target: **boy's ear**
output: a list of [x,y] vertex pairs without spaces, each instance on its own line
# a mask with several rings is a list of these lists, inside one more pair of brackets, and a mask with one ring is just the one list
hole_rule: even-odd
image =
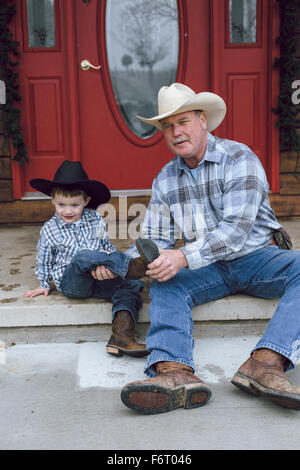
[[91,199],[92,198],[88,196],[85,202],[84,207],[86,207],[90,201]]

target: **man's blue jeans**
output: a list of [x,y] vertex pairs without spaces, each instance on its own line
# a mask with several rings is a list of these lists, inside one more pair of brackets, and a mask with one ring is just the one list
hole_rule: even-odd
[[[116,313],[121,310],[126,310],[130,312],[133,318],[135,324],[138,318],[138,312],[142,305],[142,299],[140,293],[144,286],[141,280],[126,280],[125,277],[127,273],[128,265],[131,258],[125,254],[118,252],[106,253],[86,249],[80,251],[73,259],[69,266],[65,270],[60,286],[61,293],[67,297],[80,299],[95,298],[108,299],[112,301],[112,322]],[[98,281],[93,278],[90,272],[100,265],[104,265],[120,277],[109,280]]]
[[260,348],[268,348],[276,351],[291,360],[289,367],[293,367],[300,355],[300,251],[279,249],[276,245],[272,245],[258,250],[250,254],[232,261],[221,261],[196,270],[184,269],[180,270],[175,277],[165,282],[153,281],[150,288],[150,294],[151,302],[149,312],[151,323],[147,338],[146,347],[151,352],[145,367],[146,374],[150,376],[156,375],[154,364],[160,361],[173,361],[182,363],[194,368],[193,355],[194,342],[192,336],[193,325],[192,314],[192,307],[236,293],[242,293],[252,296],[264,298],[281,298],[276,310],[263,336],[253,350]]

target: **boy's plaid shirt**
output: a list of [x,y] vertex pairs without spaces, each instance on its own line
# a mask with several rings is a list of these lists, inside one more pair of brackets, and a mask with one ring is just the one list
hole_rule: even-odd
[[35,273],[40,282],[40,286],[50,290],[51,277],[59,291],[60,282],[65,269],[70,263],[76,254],[82,249],[103,250],[111,252],[116,250],[110,241],[103,218],[94,210],[90,209],[84,209],[81,220],[77,223],[67,224],[56,214],[48,221],[42,227],[38,244]]
[[[198,174],[196,182],[183,159],[177,156],[164,166],[153,182],[152,195],[145,217],[141,233],[141,237],[154,239],[160,249],[169,249],[174,247],[176,240],[182,238],[185,244],[181,249],[187,258],[189,268],[196,269],[221,260],[229,260],[240,257],[268,244],[272,239],[272,230],[280,227],[269,204],[268,197],[269,188],[264,170],[258,158],[246,145],[212,136],[209,132],[206,151],[198,167]],[[137,256],[133,246],[126,254]]]

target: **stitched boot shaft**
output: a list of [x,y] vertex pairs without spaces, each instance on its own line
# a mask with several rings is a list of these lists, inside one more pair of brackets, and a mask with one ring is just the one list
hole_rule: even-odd
[[139,253],[141,256],[130,260],[126,277],[125,278],[129,280],[136,280],[144,277],[147,269],[147,265],[154,261],[159,255],[159,251],[157,246],[151,239],[146,239],[138,238],[136,241],[136,246]]
[[[273,352],[269,353],[265,352],[264,357],[262,354],[250,357],[239,369],[231,381],[237,387],[246,392],[255,396],[263,395],[279,406],[295,409],[300,409],[300,388],[292,385],[287,378],[284,372],[284,366],[285,358],[277,354],[275,356]],[[266,361],[258,360],[256,357],[264,358]]]
[[191,368],[183,364],[172,362],[161,362],[156,364],[157,376],[143,381],[138,381],[128,384],[122,389],[121,396],[122,401],[128,407],[143,414],[154,414],[166,412],[180,407],[189,408],[194,408],[204,405],[209,399],[211,395],[211,391],[199,378],[195,376]]
[[145,344],[140,344],[134,340],[134,322],[130,312],[124,310],[120,310],[116,315],[112,327],[112,334],[108,342],[106,347],[106,351],[110,354],[117,356],[122,356],[123,354],[127,354],[134,357],[142,357],[148,355],[149,353],[146,348]]
[[168,361],[162,361],[164,362],[159,362],[155,364],[155,366],[157,374],[161,374],[173,371],[173,372],[180,371],[187,371],[191,373],[196,379],[201,380],[194,376],[193,369],[190,367],[184,364],[176,362]]
[[130,280],[137,280],[145,276],[145,273],[147,269],[147,266],[149,263],[145,261],[142,257],[138,257],[138,258],[131,259],[128,266],[128,270],[125,279]]

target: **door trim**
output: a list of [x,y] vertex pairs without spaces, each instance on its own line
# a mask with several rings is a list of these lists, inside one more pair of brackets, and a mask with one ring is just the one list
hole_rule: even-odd
[[[279,135],[279,129],[276,125],[277,118],[272,111],[277,105],[277,98],[280,92],[279,71],[273,67],[275,57],[279,57],[280,53],[279,46],[276,41],[280,33],[280,23],[279,6],[277,0],[261,0],[267,1],[268,9],[268,34],[269,41],[268,46],[268,74],[269,92],[266,98],[268,107],[270,114],[268,118],[267,153],[267,177],[270,187],[272,193],[280,193],[280,158]],[[219,37],[219,32],[223,30],[220,23],[221,19],[219,12],[220,7],[219,0],[211,0],[211,39],[212,49],[211,72],[211,84],[212,92],[219,94],[221,87],[221,79]]]

